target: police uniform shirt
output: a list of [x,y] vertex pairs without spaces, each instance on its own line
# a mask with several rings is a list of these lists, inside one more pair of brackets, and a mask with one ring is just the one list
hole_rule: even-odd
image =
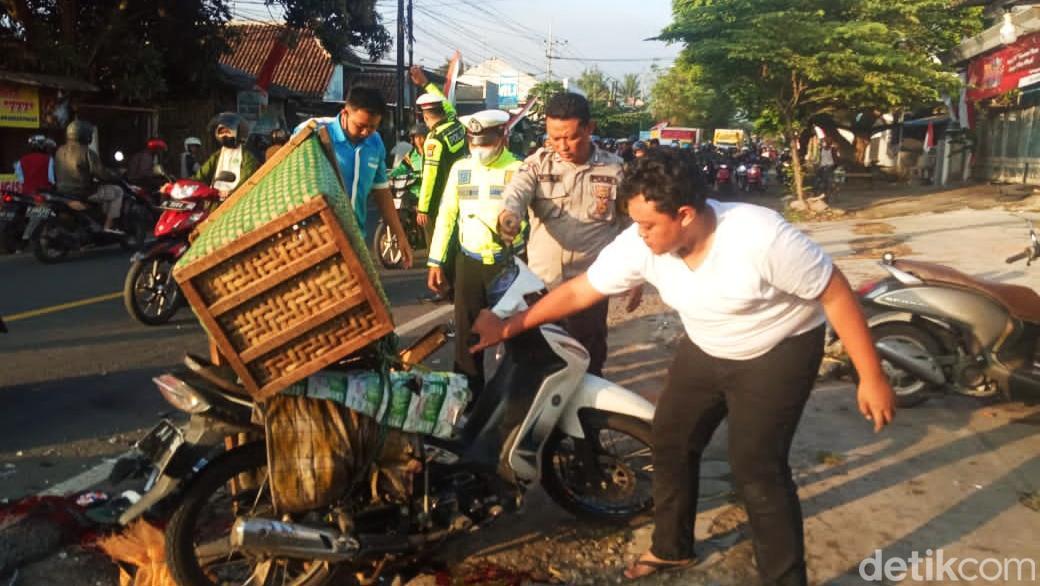
[[504,208],[521,217],[529,217],[531,229],[528,245],[529,266],[548,286],[554,286],[587,270],[597,256],[628,224],[616,211],[616,199],[622,173],[622,159],[593,145],[589,160],[583,166],[564,161],[555,152],[542,148],[526,159],[507,187],[504,196]]

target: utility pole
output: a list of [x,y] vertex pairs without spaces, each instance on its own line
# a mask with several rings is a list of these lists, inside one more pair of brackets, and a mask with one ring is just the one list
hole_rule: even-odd
[[405,118],[404,113],[405,86],[406,82],[405,61],[405,0],[398,0],[397,21],[397,91],[396,100],[397,104],[395,112],[395,135],[393,143],[396,144],[400,137]]
[[545,42],[547,63],[546,78],[549,83],[553,80],[552,71],[552,61],[555,57],[554,52],[556,45],[564,45],[568,42],[565,40],[562,41],[553,39],[552,24],[550,21],[549,30],[548,41]]
[[407,9],[408,35],[408,61],[409,69],[414,63],[413,55],[414,41],[413,0],[408,0]]

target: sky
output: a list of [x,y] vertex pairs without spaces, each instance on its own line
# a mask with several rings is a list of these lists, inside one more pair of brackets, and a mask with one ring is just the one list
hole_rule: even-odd
[[[586,68],[596,66],[610,77],[620,80],[625,73],[637,73],[646,88],[653,82],[652,65],[667,69],[680,50],[681,46],[643,40],[658,34],[671,20],[671,2],[667,0],[413,0],[415,25],[415,61],[431,68],[441,66],[456,48],[460,50],[467,65],[474,65],[491,56],[505,60],[520,70],[545,80],[547,67],[546,48],[551,26],[554,45],[553,78],[576,77]],[[271,16],[260,0],[230,0],[236,18],[271,20]],[[396,0],[377,0],[377,8],[384,17],[384,24],[396,38]],[[387,58],[395,59],[396,49],[391,49]]]

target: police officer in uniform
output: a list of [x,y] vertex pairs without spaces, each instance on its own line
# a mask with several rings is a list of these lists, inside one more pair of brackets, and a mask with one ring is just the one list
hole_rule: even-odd
[[[520,218],[529,217],[531,224],[528,251],[528,265],[550,288],[585,272],[604,248],[629,224],[615,209],[615,200],[622,173],[623,159],[591,143],[593,128],[588,102],[576,93],[560,93],[550,98],[545,111],[548,149],[544,147],[528,158],[508,186],[504,195],[504,209],[499,222],[500,233],[505,237],[512,237],[520,227]],[[590,353],[589,373],[600,375],[607,355],[607,324],[608,302],[604,301],[567,319],[563,325]],[[629,312],[637,307],[641,298],[641,289],[634,289],[629,298]]]
[[[457,334],[455,370],[469,377],[472,389],[483,388],[482,356],[469,353],[466,343],[472,322],[488,303],[487,288],[503,267],[503,252],[493,230],[503,208],[503,192],[522,163],[507,150],[506,124],[511,116],[503,110],[486,110],[460,119],[467,131],[470,156],[455,163],[448,174],[429,253],[428,287],[434,291],[444,291],[448,281],[443,266],[451,259],[450,243],[457,231],[458,247],[454,285],[455,319]],[[518,234],[512,238],[513,246],[518,248],[523,245],[523,237]]]
[[[425,89],[426,93],[419,97],[416,103],[421,111],[425,124],[430,130],[424,143],[422,180],[419,190],[419,199],[417,207],[417,222],[426,229],[428,243],[431,243],[439,209],[449,172],[455,162],[466,156],[466,131],[456,118],[455,108],[435,84],[429,82],[420,66],[413,66],[410,71],[411,78],[415,84]],[[446,264],[442,266],[448,283],[452,283],[454,254],[449,254]],[[435,293],[430,302],[443,300],[443,293]]]

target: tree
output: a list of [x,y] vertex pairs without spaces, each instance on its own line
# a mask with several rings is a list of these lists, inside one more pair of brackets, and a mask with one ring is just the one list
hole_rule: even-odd
[[585,70],[577,80],[577,85],[585,94],[590,104],[606,104],[610,101],[611,95],[611,89],[606,77],[598,68],[593,67]]
[[642,96],[642,91],[638,74],[630,73],[624,75],[621,82],[619,90],[619,96],[622,103],[633,108]]
[[540,101],[533,107],[531,112],[534,118],[541,118],[544,114],[545,107],[549,99],[554,95],[565,91],[563,84],[557,81],[546,81],[535,84],[528,93],[527,100],[537,99]]
[[679,59],[672,68],[658,78],[651,90],[650,108],[656,120],[665,121],[672,125],[710,129],[728,127],[735,113],[732,102],[706,82],[699,66],[683,59]]
[[[663,33],[661,38],[686,44],[680,61],[696,67],[704,85],[716,89],[755,122],[759,131],[776,132],[797,148],[799,134],[810,126],[816,117],[841,111],[860,112],[887,112],[935,101],[958,86],[958,79],[934,57],[981,28],[981,15],[977,9],[956,9],[946,0],[686,0],[674,3],[674,21]],[[793,176],[796,195],[804,201],[803,170],[798,157],[793,158]]]
[[[227,40],[232,31],[226,26],[231,17],[228,0],[0,0],[0,42],[3,68],[79,77],[96,84],[122,102],[148,103],[164,96],[187,92],[196,93],[217,80],[219,56],[228,48]],[[344,57],[349,46],[363,46],[377,57],[390,46],[389,35],[379,22],[372,0],[267,0],[268,4],[283,7],[288,26],[312,28],[335,59]]]

